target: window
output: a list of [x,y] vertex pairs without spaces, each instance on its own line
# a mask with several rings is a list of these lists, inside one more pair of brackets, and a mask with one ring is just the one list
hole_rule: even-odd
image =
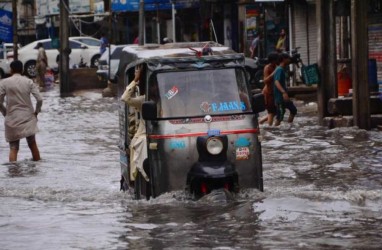
[[81,48],[81,44],[77,42],[73,41],[69,41],[70,48],[73,49],[80,49]]
[[51,42],[52,41],[47,41],[42,43],[45,50],[49,50],[52,49]]
[[52,49],[52,46],[51,41],[39,42],[37,41],[37,42],[33,48],[34,49],[38,50],[36,49],[38,49],[37,45],[38,47],[38,43],[41,43],[42,44],[44,49],[47,50]]
[[90,46],[95,46],[99,47],[100,45],[100,41],[95,39],[87,38],[79,38],[77,39],[76,37],[75,41],[76,40]]
[[[165,118],[174,117],[181,117],[204,116],[208,114],[213,115],[236,114],[247,112],[251,112],[251,108],[249,104],[249,97],[245,79],[245,71],[239,68],[227,68],[225,69],[202,70],[190,71],[183,71],[158,73],[154,86],[149,90],[149,99],[158,99],[158,105],[161,109],[161,117]],[[159,95],[159,98],[155,98],[155,94]]]
[[111,56],[111,59],[119,59],[120,57],[120,55],[122,51],[123,47],[116,47]]

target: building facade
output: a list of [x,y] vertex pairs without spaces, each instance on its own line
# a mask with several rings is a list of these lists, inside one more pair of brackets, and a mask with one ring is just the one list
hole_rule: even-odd
[[[287,41],[289,49],[298,47],[304,64],[314,64],[317,60],[317,33],[316,0],[175,0],[145,0],[145,27],[144,38],[146,43],[160,43],[165,36],[178,42],[212,40],[231,47],[236,51],[249,55],[249,47],[255,34],[262,33],[262,58],[274,50],[281,29],[285,29],[287,33]],[[118,44],[124,44],[133,43],[138,34],[139,18],[139,0],[69,0],[70,18],[70,36],[87,36],[100,37],[100,33],[106,33],[112,42]],[[58,36],[59,18],[58,0],[17,0],[17,25],[18,41],[22,46],[34,40]],[[378,82],[382,80],[382,2],[378,0],[369,0],[370,6],[368,13],[368,37],[369,57],[375,64]],[[350,0],[336,0],[337,50],[337,59],[350,59]],[[12,1],[4,0],[0,4],[0,9],[7,11],[12,11]]]

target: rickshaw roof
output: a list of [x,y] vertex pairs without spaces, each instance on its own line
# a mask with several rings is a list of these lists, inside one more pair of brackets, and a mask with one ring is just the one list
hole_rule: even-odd
[[[125,76],[127,70],[138,65],[143,63],[147,65],[151,72],[164,69],[168,70],[171,67],[180,68],[184,69],[188,67],[197,68],[204,68],[207,64],[209,68],[213,65],[238,65],[244,66],[245,57],[243,53],[238,53],[228,47],[215,42],[208,41],[204,42],[188,42],[160,44],[147,44],[143,45],[131,44],[126,46],[122,51],[120,58],[119,70],[120,79],[126,79]],[[208,55],[202,55],[203,48],[209,47],[211,50]],[[125,84],[124,80],[119,83]]]
[[[171,59],[175,60],[181,58],[196,58],[196,51],[201,52],[204,47],[212,48],[212,56],[223,56],[228,57],[232,56],[232,59],[244,58],[243,55],[234,51],[228,47],[214,42],[206,41],[208,42],[190,42],[172,43],[162,44],[164,45],[157,44],[135,45],[130,45],[125,47],[123,51],[131,55],[137,60],[142,60],[146,61],[152,59],[156,59],[160,58],[165,59]],[[207,56],[203,55],[203,57],[209,57]]]

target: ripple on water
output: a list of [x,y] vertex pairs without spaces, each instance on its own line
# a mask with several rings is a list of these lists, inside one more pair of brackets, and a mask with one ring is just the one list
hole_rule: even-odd
[[[190,200],[183,191],[169,192],[154,199],[137,201],[132,199],[132,193],[119,191],[120,167],[118,161],[118,102],[112,98],[101,98],[99,92],[61,99],[58,92],[43,92],[44,100],[43,112],[39,116],[40,131],[37,137],[43,160],[33,164],[25,141],[21,142],[19,157],[20,161],[16,164],[4,164],[0,166],[0,232],[2,249],[168,249],[378,249],[382,243],[380,226],[382,222],[381,210],[382,204],[382,133],[351,128],[338,128],[330,130],[317,125],[317,104],[297,102],[299,112],[293,125],[284,123],[279,127],[261,126],[264,178],[264,193],[250,188],[243,190],[231,200],[220,190],[197,201]],[[8,145],[0,139],[0,162],[5,163],[8,156]],[[0,133],[4,133],[4,125],[0,122]]]

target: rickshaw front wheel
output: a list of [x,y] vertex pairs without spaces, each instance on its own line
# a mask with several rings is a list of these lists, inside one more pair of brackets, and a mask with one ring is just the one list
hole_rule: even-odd
[[235,176],[233,176],[222,178],[195,178],[192,180],[190,180],[186,190],[194,199],[199,199],[205,195],[209,194],[212,190],[220,189],[222,188],[230,192],[237,193],[239,190],[238,179],[236,174]]

